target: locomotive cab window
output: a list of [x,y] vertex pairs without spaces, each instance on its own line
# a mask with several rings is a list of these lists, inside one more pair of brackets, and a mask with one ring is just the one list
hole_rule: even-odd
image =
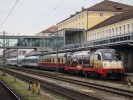
[[105,56],[105,60],[113,60],[113,55],[110,53],[106,53],[104,54]]
[[101,57],[98,53],[98,60],[101,60]]

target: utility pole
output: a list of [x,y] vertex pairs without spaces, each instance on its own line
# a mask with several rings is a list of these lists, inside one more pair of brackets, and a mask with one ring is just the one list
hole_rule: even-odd
[[59,64],[58,59],[58,45],[59,47],[58,42],[58,31],[57,34],[57,48],[56,46],[57,50],[57,59],[56,68],[56,72],[58,72],[58,62]]
[[1,75],[5,76],[6,75],[5,72],[5,31],[3,31],[3,68],[4,66],[3,74]]

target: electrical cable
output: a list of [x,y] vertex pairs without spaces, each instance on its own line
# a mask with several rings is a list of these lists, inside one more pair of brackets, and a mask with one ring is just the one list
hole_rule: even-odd
[[38,23],[42,22],[43,19],[48,16],[58,8],[67,0],[63,0],[62,2],[58,4],[55,8],[50,11],[45,15],[38,21],[26,29],[21,32],[24,32],[28,30],[31,28],[33,28],[34,25],[35,27]]
[[1,29],[3,25],[6,21],[7,19],[10,15],[17,4],[18,2],[18,0],[17,0],[12,8],[5,19],[0,26],[0,30]]

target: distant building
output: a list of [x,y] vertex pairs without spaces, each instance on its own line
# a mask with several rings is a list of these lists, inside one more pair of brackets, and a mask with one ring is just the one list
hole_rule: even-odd
[[22,49],[9,49],[5,50],[5,57],[6,59],[11,58],[16,58],[18,56],[26,54],[26,50]]
[[58,26],[51,26],[51,27],[40,32],[35,35],[38,36],[50,36],[54,34],[54,33],[58,31]]
[[[96,25],[111,17],[112,16],[114,16],[127,11],[133,11],[133,6],[128,5],[115,2],[107,0],[104,0],[104,1],[97,4],[91,7],[87,8],[82,8],[82,10],[73,14],[68,18],[58,23],[57,22],[58,28],[58,30],[61,30],[65,28],[74,28],[83,29],[87,30]],[[87,33],[84,33],[85,40],[87,40]]]

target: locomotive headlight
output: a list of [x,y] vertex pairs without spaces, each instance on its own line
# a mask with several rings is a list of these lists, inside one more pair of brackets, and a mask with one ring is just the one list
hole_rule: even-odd
[[103,63],[104,67],[106,67],[106,63]]

